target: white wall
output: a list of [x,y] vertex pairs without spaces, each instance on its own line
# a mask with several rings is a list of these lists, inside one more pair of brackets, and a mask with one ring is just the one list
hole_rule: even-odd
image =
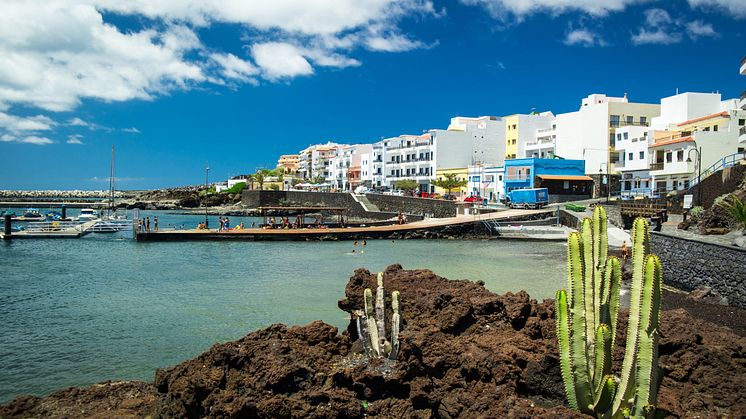
[[714,93],[705,93],[687,92],[661,99],[661,108],[659,117],[653,118],[652,127],[659,130],[668,130],[671,125],[719,112],[721,111],[721,95]]
[[471,139],[469,133],[462,131],[452,131],[436,129],[430,131],[433,136],[435,149],[434,155],[435,163],[435,170],[443,169],[466,168],[471,164],[473,151],[472,150]]

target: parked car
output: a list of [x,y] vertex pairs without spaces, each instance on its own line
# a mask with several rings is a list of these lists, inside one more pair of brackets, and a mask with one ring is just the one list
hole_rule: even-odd
[[470,196],[466,198],[465,197],[464,202],[480,202],[481,200],[482,199],[478,196]]

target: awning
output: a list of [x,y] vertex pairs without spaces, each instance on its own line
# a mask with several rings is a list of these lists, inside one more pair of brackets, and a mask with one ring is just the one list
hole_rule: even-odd
[[589,176],[583,175],[538,175],[536,176],[544,180],[556,180],[577,181],[590,181],[594,180]]

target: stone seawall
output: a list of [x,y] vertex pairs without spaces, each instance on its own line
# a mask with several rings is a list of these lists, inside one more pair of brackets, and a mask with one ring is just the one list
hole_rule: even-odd
[[438,218],[456,217],[456,204],[450,201],[374,194],[366,195],[367,199],[373,204],[379,208],[380,212],[368,211],[348,193],[259,190],[244,190],[242,196],[242,204],[250,209],[265,206],[313,206],[320,205],[332,207],[345,207],[349,209],[348,215],[352,217],[381,220],[396,217],[400,211],[408,214],[408,221],[421,220],[425,215]]
[[428,199],[377,194],[367,194],[366,197],[371,203],[375,205],[382,211],[386,211],[395,213],[402,212],[410,214],[417,214],[437,218],[446,218],[456,216],[456,204],[452,201],[433,199]]
[[737,307],[746,308],[746,250],[672,236],[664,233],[651,232],[651,252],[658,255],[661,259],[663,266],[664,283],[683,290],[689,291],[705,286],[711,289],[728,300],[728,304]]

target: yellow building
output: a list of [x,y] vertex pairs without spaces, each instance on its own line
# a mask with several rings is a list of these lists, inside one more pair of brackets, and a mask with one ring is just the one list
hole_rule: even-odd
[[506,144],[506,159],[514,159],[518,157],[518,139],[519,119],[519,115],[512,115],[504,118],[505,122]]
[[[437,169],[435,178],[438,179],[445,178],[445,174],[455,174],[457,179],[464,180],[468,180],[468,170],[465,166],[464,168],[442,169]],[[459,198],[462,198],[468,195],[468,186],[465,182],[464,186],[459,189],[454,189],[450,191],[450,194],[455,196]],[[443,196],[449,193],[448,191],[442,188],[435,186],[435,193]]]
[[299,166],[300,158],[298,154],[291,154],[289,155],[281,155],[278,160],[277,167],[281,167],[284,169],[284,173],[292,175],[296,175],[299,171]]

